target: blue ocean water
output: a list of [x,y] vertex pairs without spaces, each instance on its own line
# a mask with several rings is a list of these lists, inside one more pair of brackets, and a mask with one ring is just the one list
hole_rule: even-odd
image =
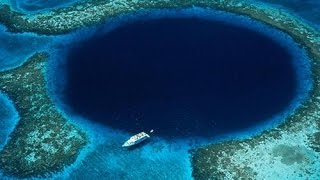
[[62,0],[64,1],[58,0],[10,0],[10,3],[13,8],[18,11],[25,13],[35,13],[48,11],[55,8],[65,7],[69,6],[78,2],[84,2],[87,0]]
[[[244,17],[237,16],[230,14],[196,8],[180,11],[165,11],[143,12],[139,14],[122,16],[114,19],[108,24],[84,29],[68,35],[56,37],[54,41],[47,46],[46,50],[50,49],[51,57],[47,74],[49,90],[59,109],[66,114],[70,121],[77,124],[86,131],[89,135],[91,143],[82,152],[76,163],[72,166],[66,168],[64,172],[57,175],[56,179],[138,179],[143,176],[147,179],[191,179],[191,167],[188,150],[192,147],[205,143],[212,142],[219,140],[222,136],[217,136],[204,139],[196,136],[185,139],[176,138],[164,139],[160,136],[153,138],[143,146],[128,151],[121,148],[121,144],[132,134],[122,130],[118,130],[110,127],[105,123],[98,122],[86,117],[80,116],[81,114],[75,112],[62,101],[63,88],[69,82],[65,80],[66,74],[65,68],[67,64],[68,47],[72,47],[79,48],[77,44],[88,40],[94,36],[100,37],[116,28],[134,20],[146,18],[147,19],[157,19],[165,17],[197,17],[220,22],[224,22],[256,31],[270,38],[284,48],[290,51],[290,55],[293,59],[293,66],[297,75],[295,96],[287,108],[262,122],[258,123],[232,135],[232,138],[239,138],[258,133],[265,129],[270,128],[281,122],[284,116],[288,115],[299,103],[302,99],[306,97],[306,92],[310,85],[307,58],[303,49],[299,48],[290,37],[263,24]],[[0,41],[5,48],[1,48],[3,56],[11,57],[3,59],[3,69],[11,68],[20,64],[25,60],[28,55],[39,50],[43,50],[43,44],[39,43],[32,43],[35,37],[36,41],[38,36],[30,34],[26,38],[24,34],[15,36],[9,33],[3,32],[4,41]],[[12,128],[18,118],[10,101],[5,98],[0,103],[7,114],[0,119],[7,123],[4,126]],[[17,43],[21,41],[21,45],[13,43],[8,43],[7,39],[16,38]],[[10,131],[4,131],[4,140]],[[40,36],[40,42],[48,37]],[[233,59],[237,65],[242,65],[234,59]],[[17,53],[17,58],[10,58],[16,55]],[[230,135],[230,133],[223,135],[226,136]],[[220,68],[216,70],[222,72]],[[15,48],[8,48],[11,46]]]
[[[292,39],[285,34],[260,23],[251,20],[247,18],[226,13],[205,10],[198,8],[176,11],[168,11],[162,10],[150,12],[143,12],[121,16],[113,19],[106,24],[97,26],[93,28],[86,28],[61,38],[60,48],[56,49],[52,57],[49,62],[48,75],[48,82],[50,91],[57,105],[66,115],[71,121],[77,124],[88,132],[92,143],[84,150],[76,163],[71,167],[67,168],[65,172],[58,175],[57,178],[86,179],[90,177],[109,179],[139,179],[139,177],[144,177],[152,179],[191,179],[191,169],[188,150],[193,147],[206,143],[218,141],[224,138],[240,138],[247,137],[260,132],[265,129],[273,127],[282,121],[284,117],[291,113],[307,95],[307,90],[311,87],[308,59],[304,50],[294,43]],[[181,138],[176,134],[176,138],[164,138],[155,131],[155,135],[149,142],[138,148],[127,151],[120,148],[121,144],[132,134],[123,129],[110,127],[107,123],[96,121],[70,108],[70,104],[65,104],[64,98],[65,88],[69,82],[65,77],[68,77],[66,69],[68,65],[68,54],[74,49],[81,48],[84,42],[97,38],[96,40],[103,39],[106,33],[112,33],[114,29],[121,28],[134,21],[141,21],[147,23],[145,20],[155,20],[165,18],[202,18],[208,21],[212,21],[229,24],[250,30],[253,30],[271,39],[280,46],[288,51],[293,61],[292,65],[295,69],[296,77],[295,81],[296,85],[295,96],[287,107],[280,112],[275,114],[264,121],[243,130],[207,138],[199,137],[195,133],[193,137]],[[94,52],[105,48],[95,45],[94,48],[89,48],[93,57],[88,60],[92,63],[94,59],[99,59]],[[101,66],[96,72],[102,76],[97,78],[104,78],[106,74]],[[93,96],[83,94],[83,98],[89,98]],[[94,64],[86,64],[87,67],[95,67]],[[234,63],[240,64],[234,58]],[[124,53],[115,51],[119,55]],[[103,66],[103,59],[99,61]],[[78,74],[85,79],[85,75]],[[167,60],[166,63],[172,63]],[[171,169],[175,169],[174,173]],[[142,67],[137,66],[138,69]]]
[[267,37],[253,31],[219,22],[204,20],[197,18],[171,18],[148,21],[143,21],[130,24],[98,37],[79,44],[67,54],[66,76],[67,82],[64,92],[64,100],[76,113],[110,127],[134,133],[146,130],[154,129],[157,135],[164,137],[191,136],[203,136],[210,137],[214,135],[237,131],[257,124],[284,110],[291,102],[294,97],[297,86],[292,58],[286,49]]
[[45,50],[49,47],[51,42],[52,42],[52,37],[44,36],[39,36],[32,33],[10,34],[12,33],[7,32],[5,27],[1,25],[0,26],[0,71],[2,71],[6,69],[10,69],[18,66],[22,64],[22,63],[36,52]]
[[304,19],[314,24],[319,27],[320,25],[320,1],[318,0],[258,0],[260,1],[268,3],[274,5],[281,7],[279,8],[287,9],[292,12],[300,16]]
[[0,149],[2,149],[5,144],[6,143],[11,132],[12,132],[16,125],[19,119],[19,116],[15,108],[12,104],[11,100],[5,95],[4,94],[0,94]]

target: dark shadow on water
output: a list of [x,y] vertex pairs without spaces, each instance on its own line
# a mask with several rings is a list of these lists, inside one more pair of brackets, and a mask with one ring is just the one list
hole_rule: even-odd
[[296,76],[289,53],[274,41],[254,31],[221,23],[192,18],[178,19],[173,18],[134,23],[127,25],[98,38],[93,38],[70,50],[66,66],[68,82],[64,92],[64,101],[75,113],[80,114],[92,120],[113,128],[124,130],[133,133],[154,129],[157,136],[166,137],[210,136],[244,129],[258,124],[287,107],[295,95],[296,87]]

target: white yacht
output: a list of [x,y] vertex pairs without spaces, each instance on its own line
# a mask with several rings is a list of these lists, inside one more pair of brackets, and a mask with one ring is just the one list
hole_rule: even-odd
[[[130,137],[122,146],[123,147],[128,147],[133,146],[151,137],[150,136],[150,135],[144,132],[141,132],[137,134]],[[152,130],[149,132],[151,133],[154,131]]]

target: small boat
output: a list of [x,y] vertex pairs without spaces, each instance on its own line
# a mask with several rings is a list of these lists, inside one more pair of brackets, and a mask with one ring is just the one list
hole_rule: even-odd
[[[122,146],[123,147],[128,147],[133,146],[144,141],[149,138],[150,138],[150,135],[144,132],[141,132],[137,134],[130,137]],[[154,130],[149,131],[152,133],[153,131]]]

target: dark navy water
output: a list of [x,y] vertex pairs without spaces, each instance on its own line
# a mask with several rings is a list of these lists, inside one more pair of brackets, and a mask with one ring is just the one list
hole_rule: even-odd
[[157,20],[138,21],[118,28],[102,36],[92,38],[78,45],[70,50],[67,61],[67,82],[64,92],[64,101],[74,112],[103,125],[133,133],[153,129],[157,135],[164,137],[210,136],[237,131],[257,125],[285,109],[294,97],[296,89],[296,75],[292,63],[292,58],[285,49],[269,38],[254,31],[224,23],[204,20],[195,18],[165,18]]

